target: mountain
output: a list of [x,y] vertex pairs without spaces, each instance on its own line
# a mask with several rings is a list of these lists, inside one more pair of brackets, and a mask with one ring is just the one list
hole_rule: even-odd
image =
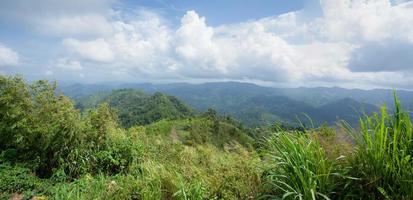
[[120,89],[123,87],[118,87],[118,85],[102,84],[83,84],[75,83],[77,84],[64,83],[60,83],[58,86],[58,92],[61,92],[70,97],[74,99],[79,99],[83,97],[88,96],[95,93],[105,91],[110,91],[116,89]]
[[333,124],[338,121],[343,120],[353,125],[357,123],[360,116],[364,114],[370,114],[375,111],[378,111],[378,107],[374,105],[361,103],[350,98],[346,98],[331,102],[320,107],[314,107],[305,103],[288,98],[284,96],[267,96],[261,95],[250,98],[239,105],[227,108],[225,111],[239,120],[250,126],[259,125],[268,125],[278,121],[293,125],[319,126],[323,123]]
[[[178,97],[184,101],[189,105],[199,111],[204,111],[209,108],[215,108],[219,113],[231,115],[242,122],[250,126],[263,125],[279,121],[298,124],[302,120],[308,120],[307,114],[311,120],[318,124],[325,122],[331,124],[335,122],[339,119],[347,120],[354,125],[362,112],[370,113],[374,111],[378,111],[378,107],[387,104],[391,110],[393,103],[393,91],[382,89],[368,90],[320,87],[312,88],[276,88],[259,86],[251,83],[227,82],[214,82],[216,83],[193,84],[183,83],[161,84],[106,84],[98,85],[67,85],[60,88],[62,92],[76,99],[88,92],[108,91],[113,89],[122,88],[135,88],[152,94],[156,92],[161,92]],[[407,110],[413,107],[413,91],[397,91],[400,100]],[[75,87],[79,87],[78,91]]]
[[247,99],[241,102],[237,105],[234,105],[225,109],[224,108],[224,112],[234,116],[237,119],[241,121],[250,126],[259,125],[268,125],[274,123],[274,121],[280,121],[285,123],[294,124],[298,122],[298,119],[302,118],[304,113],[312,115],[317,113],[315,108],[306,104],[302,102],[296,101],[284,96],[275,96],[259,95]]
[[299,88],[288,88],[282,89],[282,93],[287,96],[293,99],[305,102],[316,107],[324,105],[331,102],[346,98],[350,98],[357,101],[372,104],[377,106],[381,106],[385,104],[389,106],[392,106],[394,102],[393,92],[396,91],[399,98],[407,109],[409,108],[413,108],[413,91],[399,90],[375,89],[371,90],[351,89],[347,89],[335,87],[327,88],[329,87],[325,87],[307,88],[301,87]]
[[361,103],[353,99],[349,98],[344,98],[329,103],[317,108],[316,112],[319,117],[318,122],[319,124],[322,120],[326,120],[327,123],[331,124],[339,120],[344,120],[348,123],[354,125],[358,123],[360,118],[366,114],[369,115],[378,110],[380,108],[372,104],[365,103]]
[[132,89],[121,89],[108,92],[99,92],[95,94],[81,98],[77,100],[77,107],[84,110],[85,109],[95,107],[102,103],[108,103],[111,107],[116,109],[121,123],[124,127],[130,127],[136,125],[143,125],[158,121],[162,119],[181,119],[193,116],[193,110],[183,102],[175,97],[158,92],[157,92],[152,95]]

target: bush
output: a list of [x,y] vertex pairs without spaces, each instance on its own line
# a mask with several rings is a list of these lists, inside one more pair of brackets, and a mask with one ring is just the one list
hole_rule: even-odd
[[3,195],[15,193],[23,193],[26,198],[28,198],[37,193],[41,193],[48,185],[43,182],[30,171],[30,169],[19,166],[12,166],[8,164],[0,164],[0,197]]
[[72,101],[64,96],[56,94],[56,84],[52,84],[46,81],[38,81],[30,85],[25,83],[21,77],[8,77],[0,76],[0,151],[3,160],[15,163],[24,163],[36,172],[37,176],[44,178],[51,177],[55,171],[62,170],[71,179],[85,173],[100,173],[115,174],[126,170],[136,157],[132,141],[126,136],[125,131],[118,126],[116,115],[106,104],[94,110],[89,110],[87,114],[83,116],[75,109]]
[[89,110],[86,116],[83,118],[85,122],[85,133],[86,133],[76,148],[72,149],[66,158],[61,160],[61,164],[69,175],[73,178],[86,173],[93,174],[102,173],[112,175],[123,172],[126,172],[134,160],[138,157],[134,142],[126,134],[124,130],[120,128],[117,122],[116,114],[109,108],[107,104],[102,104],[95,110]]
[[59,158],[64,158],[79,142],[82,135],[81,126],[80,113],[73,107],[73,103],[66,97],[55,94],[56,84],[51,84],[46,81],[38,81],[30,85],[26,84],[21,77],[14,77],[12,78],[0,76],[0,151],[13,152],[14,150],[16,156],[9,161],[22,161],[31,163],[32,168],[38,175],[43,177],[50,176],[53,170],[58,167]]

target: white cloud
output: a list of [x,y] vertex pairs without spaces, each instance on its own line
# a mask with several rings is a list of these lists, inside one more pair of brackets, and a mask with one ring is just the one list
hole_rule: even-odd
[[[189,12],[182,18],[180,27],[176,33],[176,49],[183,66],[180,72],[191,77],[206,77],[213,78],[217,77],[239,79],[254,79],[277,82],[292,82],[309,80],[309,81],[327,77],[331,79],[340,79],[340,74],[350,71],[344,67],[354,46],[343,42],[332,43],[326,42],[313,42],[301,44],[292,43],[287,40],[296,34],[301,36],[309,32],[305,25],[298,25],[296,13],[285,14],[277,18],[268,18],[229,26],[215,27],[208,27],[205,23],[205,19],[201,18],[194,12]],[[293,24],[297,24],[298,28],[296,32],[290,30],[294,29]]]
[[45,34],[50,35],[70,36],[75,35],[93,35],[91,36],[107,35],[112,32],[112,28],[110,24],[104,16],[96,14],[84,14],[86,15],[68,16],[64,16],[56,18],[41,19],[37,22],[35,28],[34,26],[35,31]]
[[181,21],[181,25],[176,32],[175,39],[175,51],[180,59],[184,62],[183,65],[194,68],[194,67],[198,67],[206,72],[211,71],[215,71],[223,73],[227,73],[227,70],[224,65],[225,65],[224,61],[220,60],[220,54],[218,45],[213,40],[214,35],[214,31],[212,27],[208,27],[205,22],[205,18],[199,17],[197,13],[193,11],[188,11],[185,16],[182,17]]
[[[325,83],[342,85],[355,84],[374,86],[404,87],[413,85],[412,72],[413,61],[409,53],[413,44],[413,2],[402,2],[392,3],[388,0],[320,0],[322,14],[309,16],[305,11],[292,12],[260,19],[214,27],[207,24],[208,20],[194,11],[189,11],[181,18],[180,23],[175,26],[158,14],[147,10],[132,11],[120,8],[114,11],[111,7],[115,1],[109,0],[102,1],[94,0],[65,2],[61,5],[51,0],[41,0],[50,4],[47,8],[30,3],[26,6],[22,0],[16,0],[21,3],[17,6],[12,3],[0,3],[0,16],[11,16],[9,9],[14,8],[29,14],[11,17],[27,24],[39,33],[46,29],[47,34],[62,36],[62,43],[66,50],[64,58],[57,60],[56,67],[62,71],[67,70],[78,75],[80,70],[85,78],[95,73],[97,78],[128,80],[194,79],[253,80],[294,85],[321,84]],[[398,78],[390,80],[385,76],[392,76]],[[28,5],[35,6],[31,10]]]
[[54,72],[50,70],[46,70],[45,73],[45,75],[49,76],[53,76]]
[[0,66],[13,66],[17,65],[19,61],[19,57],[17,53],[11,49],[7,47],[0,43]]
[[162,23],[162,19],[157,15],[143,10],[138,19],[127,21],[112,21],[113,34],[107,37],[91,40],[64,39],[63,43],[66,48],[76,56],[86,60],[109,63],[105,67],[117,76],[122,75],[128,75],[128,73],[136,73],[142,76],[158,74],[158,76],[164,76],[162,72],[166,72],[165,70],[174,70],[170,67],[174,64],[170,56],[171,36],[171,31],[166,25]]
[[[96,40],[83,41],[71,39],[64,40],[65,46],[85,59],[108,63],[108,69],[117,76],[137,75],[131,77],[174,78],[233,79],[237,80],[244,79],[287,83],[324,82],[348,82],[357,81],[364,84],[372,84],[373,80],[380,80],[384,83],[390,82],[383,77],[383,73],[363,70],[359,72],[348,66],[354,52],[368,41],[384,40],[396,37],[409,43],[407,29],[394,30],[390,33],[384,29],[391,28],[399,19],[400,24],[404,24],[406,20],[410,20],[410,16],[394,18],[389,15],[397,11],[406,13],[404,9],[411,9],[405,4],[391,5],[382,0],[378,1],[369,1],[359,0],[342,2],[338,1],[326,0],[321,3],[324,13],[324,17],[311,20],[302,20],[301,12],[293,12],[278,16],[240,23],[215,27],[208,26],[204,17],[200,17],[195,11],[189,11],[181,18],[181,23],[175,30],[166,25],[161,17],[145,10],[135,19],[128,21],[112,21],[113,34]],[[403,77],[403,72],[394,72],[399,76]],[[340,3],[336,8],[333,3]],[[380,14],[379,9],[385,12]]]
[[398,39],[407,40],[413,43],[413,27],[410,25],[413,24],[413,2],[407,2],[394,5],[393,6],[389,0],[321,0],[321,5],[324,12],[324,17],[322,21],[325,32],[325,36],[333,40],[380,41],[386,39]]
[[96,36],[107,35],[112,32],[109,20],[112,12],[111,6],[117,1],[115,0],[73,0],[67,1],[45,0],[28,1],[24,0],[15,0],[11,1],[0,1],[0,21],[6,23],[25,27],[38,33],[47,35],[66,36]]
[[63,41],[63,45],[75,53],[81,56],[82,58],[87,59],[94,61],[101,62],[109,62],[113,61],[114,57],[113,53],[110,46],[104,39],[100,38],[99,39],[88,41],[81,41],[74,39],[66,39]]
[[57,68],[71,70],[75,71],[82,70],[83,68],[79,61],[73,60],[71,60],[67,58],[61,58],[57,60],[56,66]]

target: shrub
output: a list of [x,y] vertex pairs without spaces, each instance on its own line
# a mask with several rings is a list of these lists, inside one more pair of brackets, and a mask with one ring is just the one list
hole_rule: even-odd
[[42,181],[31,172],[30,169],[19,166],[12,166],[8,164],[0,164],[0,198],[2,193],[7,194],[17,193],[24,194],[25,197],[28,198],[35,194],[40,192],[47,188],[47,184]]
[[58,167],[59,158],[63,158],[67,155],[69,151],[77,145],[81,136],[81,128],[80,113],[73,107],[73,103],[67,98],[63,96],[59,96],[55,94],[56,84],[51,84],[46,81],[38,81],[30,85],[26,84],[21,77],[8,77],[0,76],[0,151],[15,152],[15,157],[10,160],[15,162],[20,161],[28,162],[32,168],[41,176],[50,176],[53,170]]
[[39,81],[27,85],[21,77],[10,77],[0,76],[0,151],[2,159],[15,163],[24,163],[32,169],[38,177],[47,178],[52,176],[55,171],[62,171],[70,178],[75,178],[84,173],[97,173],[116,174],[126,170],[136,157],[133,141],[125,135],[125,130],[118,126],[116,115],[108,106],[104,104],[82,116],[79,111],[75,109],[72,100],[56,93],[56,83],[52,84],[46,81]]
[[72,149],[71,151],[65,159],[61,159],[61,164],[68,174],[73,178],[86,173],[93,174],[102,173],[112,175],[122,172],[126,172],[131,164],[138,157],[134,142],[131,138],[127,136],[125,131],[118,126],[116,115],[108,106],[107,104],[102,104],[95,110],[89,110],[87,114],[84,118],[85,124],[85,134],[84,136],[76,148]]

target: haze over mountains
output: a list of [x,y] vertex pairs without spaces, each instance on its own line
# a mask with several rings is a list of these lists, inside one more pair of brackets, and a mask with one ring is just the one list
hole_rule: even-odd
[[[393,98],[393,91],[382,89],[368,90],[320,87],[314,88],[275,88],[259,86],[254,84],[234,82],[212,82],[214,83],[194,84],[182,83],[160,84],[142,83],[144,84],[96,84],[92,85],[84,84],[68,84],[60,86],[60,90],[65,94],[75,99],[84,101],[87,96],[100,92],[109,91],[117,89],[129,88],[143,91],[149,93],[162,92],[179,98],[199,112],[205,111],[209,108],[216,109],[220,114],[229,115],[249,126],[266,125],[271,124],[277,121],[296,125],[300,123],[308,125],[312,123],[316,125],[323,123],[333,124],[339,120],[344,120],[351,124],[356,124],[360,116],[371,113],[378,110],[380,106],[387,104],[391,109]],[[398,96],[406,109],[410,110],[413,106],[413,92],[409,91],[397,91]],[[140,104],[140,101],[130,103]]]

